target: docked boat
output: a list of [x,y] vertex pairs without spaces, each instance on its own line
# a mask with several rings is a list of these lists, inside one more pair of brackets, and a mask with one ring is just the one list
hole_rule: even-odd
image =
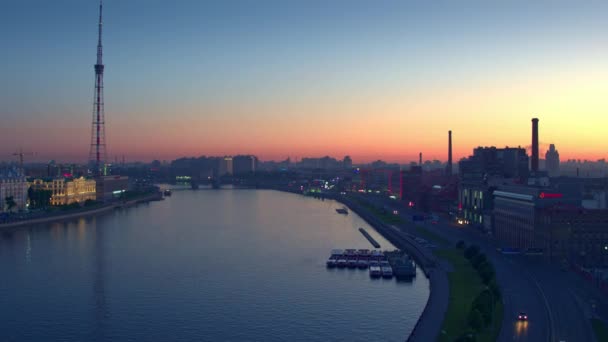
[[341,208],[335,209],[337,213],[345,215],[348,215],[348,209],[345,207]]
[[347,259],[343,257],[342,257],[337,260],[336,265],[339,268],[345,268],[347,265]]
[[395,260],[392,266],[394,275],[399,279],[410,279],[416,276],[416,269],[415,265],[411,260],[407,259],[401,260]]
[[355,249],[345,249],[344,254],[347,256],[353,256],[357,255],[357,250]]
[[369,269],[369,273],[370,277],[374,278],[378,278],[382,276],[382,270],[378,263],[370,263]]
[[357,252],[358,255],[361,256],[369,256],[370,254],[370,253],[369,249],[359,249]]
[[366,258],[362,258],[360,257],[357,262],[357,267],[361,269],[364,269],[368,267],[369,265],[369,260]]
[[358,261],[356,257],[357,256],[349,256],[347,260],[347,267],[350,268],[356,268],[358,265]]
[[333,268],[337,266],[337,259],[332,256],[330,256],[330,257],[326,262],[327,269],[328,268]]
[[381,267],[382,277],[385,278],[391,278],[393,277],[393,273],[392,268],[390,265],[387,264],[379,266]]
[[330,256],[335,257],[336,259],[344,254],[344,251],[341,249],[333,249],[330,254]]

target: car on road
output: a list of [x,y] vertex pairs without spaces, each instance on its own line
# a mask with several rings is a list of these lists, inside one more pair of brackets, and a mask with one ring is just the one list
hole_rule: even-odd
[[520,312],[517,317],[517,320],[520,321],[527,321],[528,319],[528,315],[524,312]]

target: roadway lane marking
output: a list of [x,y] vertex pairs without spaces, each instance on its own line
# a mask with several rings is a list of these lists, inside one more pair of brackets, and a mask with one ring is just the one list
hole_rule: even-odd
[[553,341],[553,337],[555,334],[555,330],[553,318],[552,313],[550,309],[549,304],[544,292],[539,284],[534,277],[532,277],[529,273],[528,275],[532,280],[540,293],[544,303],[545,308],[547,312],[549,319],[549,325],[550,327],[548,339],[549,341]]

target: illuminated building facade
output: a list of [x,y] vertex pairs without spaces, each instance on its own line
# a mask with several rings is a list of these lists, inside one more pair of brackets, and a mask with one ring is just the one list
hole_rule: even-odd
[[96,181],[93,179],[87,179],[83,177],[70,179],[59,178],[46,181],[41,179],[37,179],[32,182],[31,186],[33,189],[50,190],[52,193],[50,201],[50,204],[54,206],[67,205],[74,203],[83,203],[87,200],[96,200]]

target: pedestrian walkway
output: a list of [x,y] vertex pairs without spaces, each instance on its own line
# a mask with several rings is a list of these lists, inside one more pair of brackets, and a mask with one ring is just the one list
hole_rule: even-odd
[[420,342],[436,341],[440,333],[441,325],[447,311],[449,300],[449,283],[447,273],[451,266],[447,262],[443,261],[436,267],[430,270],[429,269],[431,289],[428,301],[424,311],[407,341]]

